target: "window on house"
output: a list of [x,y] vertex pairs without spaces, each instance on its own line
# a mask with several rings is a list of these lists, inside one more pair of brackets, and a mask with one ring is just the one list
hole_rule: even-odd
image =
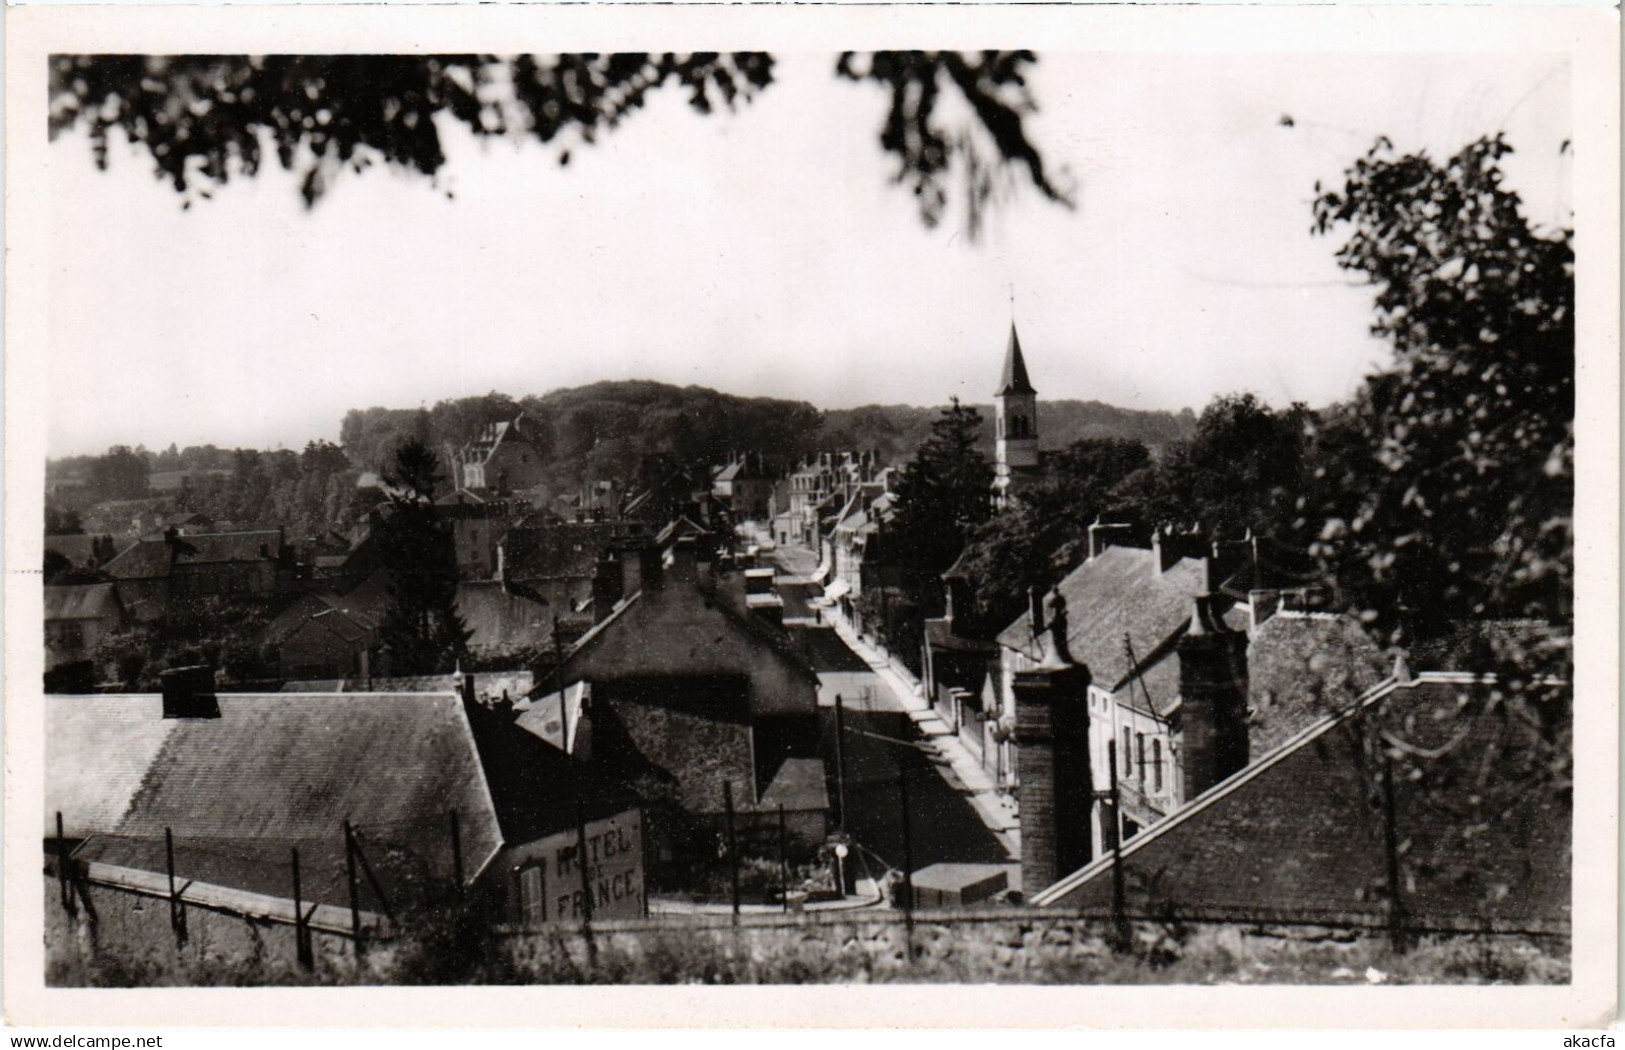
[[1122,775],[1126,777],[1132,774],[1133,765],[1131,751],[1131,730],[1125,726],[1122,731],[1122,738],[1120,750],[1122,770]]
[[1153,739],[1151,752],[1152,764],[1153,790],[1160,793],[1163,789],[1162,747],[1160,739]]
[[524,926],[537,926],[545,923],[545,892],[543,866],[539,863],[533,863],[520,869],[518,873],[519,907],[519,919]]
[[1144,733],[1137,733],[1136,738],[1136,756],[1139,779],[1142,785],[1145,779],[1146,768],[1146,742]]

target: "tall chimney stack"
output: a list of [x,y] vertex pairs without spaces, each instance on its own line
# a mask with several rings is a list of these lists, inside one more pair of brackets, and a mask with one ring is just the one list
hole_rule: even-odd
[[1248,669],[1247,664],[1247,634],[1229,629],[1220,615],[1212,594],[1195,599],[1189,628],[1177,644],[1180,672],[1181,765],[1186,802],[1247,766],[1249,755],[1247,720]]
[[1013,685],[1015,704],[1022,879],[1025,893],[1033,895],[1086,864],[1090,858],[1090,816],[1092,801],[1092,777],[1089,765],[1087,688],[1091,677],[1087,668],[1071,664],[1053,638],[1045,635],[1045,659],[1036,667],[1016,673]]

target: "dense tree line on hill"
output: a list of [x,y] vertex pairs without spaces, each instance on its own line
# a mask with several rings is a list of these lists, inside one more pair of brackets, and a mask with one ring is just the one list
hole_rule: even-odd
[[[703,470],[742,450],[756,451],[785,466],[819,450],[874,449],[892,463],[909,458],[933,426],[938,409],[893,405],[822,411],[803,401],[732,395],[696,386],[683,387],[650,381],[614,381],[516,398],[500,392],[441,401],[420,409],[353,408],[342,420],[339,444],[313,440],[302,450],[223,449],[209,444],[155,452],[119,445],[102,455],[52,460],[47,476],[79,484],[52,496],[49,509],[57,515],[111,500],[167,494],[174,510],[202,512],[221,522],[281,524],[293,537],[348,529],[381,494],[356,491],[360,473],[387,474],[403,444],[414,439],[436,452],[441,490],[451,484],[451,456],[489,424],[524,416],[525,431],[546,461],[544,488],[551,494],[575,492],[587,481],[611,477],[628,490],[656,482],[672,469]],[[1121,409],[1095,402],[1061,401],[1044,405],[1046,445],[1091,436],[1132,437],[1155,449],[1191,431],[1193,414]],[[984,410],[972,431],[976,447],[990,454],[993,435]]]

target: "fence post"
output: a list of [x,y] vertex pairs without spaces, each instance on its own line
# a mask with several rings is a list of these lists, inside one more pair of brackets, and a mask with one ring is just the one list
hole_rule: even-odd
[[450,831],[453,867],[453,875],[456,892],[461,896],[464,891],[464,872],[462,850],[460,838],[460,826],[458,813],[453,809],[450,813]]
[[299,965],[308,970],[313,968],[313,956],[312,947],[308,939],[303,906],[299,854],[297,847],[292,847],[291,852],[291,863],[295,919],[296,959]]
[[837,807],[838,813],[837,830],[842,832],[846,830],[847,809],[845,783],[844,740],[844,708],[842,695],[838,693],[834,700],[836,729],[835,745],[837,770]]
[[68,865],[69,860],[64,829],[64,821],[61,811],[56,811],[56,822],[57,860],[56,866],[61,902],[66,912],[71,916],[77,916],[77,907],[69,887]]
[[348,890],[352,922],[355,955],[359,963],[364,953],[363,939],[359,905],[359,892],[352,831],[348,817],[342,823],[344,840]]
[[740,876],[735,825],[734,805],[731,781],[725,780],[723,784],[727,842],[731,873],[731,886],[732,912],[734,923],[738,922],[741,908],[740,891]]
[[584,925],[589,927],[593,919],[594,906],[590,873],[588,869],[588,841],[587,837],[585,811],[582,803],[578,797],[575,804],[577,823],[577,857],[581,888],[583,895],[583,913]]
[[1119,808],[1120,803],[1116,742],[1115,738],[1107,740],[1107,750],[1109,777],[1112,830],[1112,912],[1115,947],[1118,952],[1125,952],[1131,949],[1132,937],[1126,914],[1124,875],[1121,853],[1122,845],[1122,826]]
[[910,808],[907,771],[903,770],[899,776],[900,803],[902,814],[903,875],[905,932],[907,957],[911,965],[914,957],[914,887],[912,875],[913,867]]
[[1404,954],[1408,948],[1408,939],[1406,935],[1406,919],[1400,884],[1401,877],[1396,809],[1391,758],[1378,740],[1382,758],[1382,784],[1384,811],[1384,830],[1388,895],[1388,918],[1391,949],[1397,954]]
[[778,839],[781,880],[781,896],[784,913],[789,911],[789,897],[790,887],[789,865],[786,846],[786,836],[785,813],[784,806],[781,802],[778,806]]
[[177,894],[173,838],[171,827],[166,826],[164,830],[166,853],[166,862],[171,924],[178,946],[184,946],[186,939],[186,933],[184,911]]

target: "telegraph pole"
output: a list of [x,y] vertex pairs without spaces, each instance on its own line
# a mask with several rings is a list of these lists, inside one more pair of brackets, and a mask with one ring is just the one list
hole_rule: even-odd
[[1126,915],[1124,876],[1122,861],[1122,825],[1119,808],[1120,803],[1116,742],[1113,738],[1107,742],[1107,750],[1110,787],[1112,835],[1112,912],[1117,951],[1128,951],[1131,945],[1131,933]]
[[835,701],[837,780],[838,831],[845,833],[847,825],[847,806],[845,784],[844,739],[844,709],[842,695],[836,694]]

